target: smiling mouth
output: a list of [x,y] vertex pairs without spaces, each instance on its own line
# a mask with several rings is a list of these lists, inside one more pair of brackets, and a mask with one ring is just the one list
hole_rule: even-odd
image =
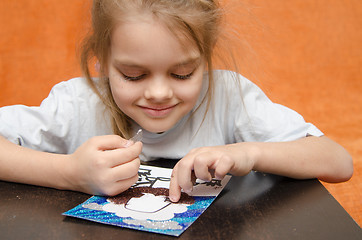
[[140,106],[141,109],[149,116],[155,118],[161,118],[165,117],[171,113],[178,104],[177,104],[170,106],[152,107]]

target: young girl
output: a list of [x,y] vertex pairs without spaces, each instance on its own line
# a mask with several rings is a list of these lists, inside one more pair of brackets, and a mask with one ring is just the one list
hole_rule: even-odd
[[[326,137],[313,125],[305,122],[299,114],[285,107],[271,102],[258,87],[238,74],[228,71],[213,71],[213,51],[220,31],[221,9],[216,0],[94,0],[92,14],[92,31],[84,41],[80,63],[85,76],[57,84],[39,107],[11,106],[0,108],[0,179],[4,180],[85,192],[90,194],[115,195],[127,189],[136,182],[140,160],[149,161],[157,158],[180,159],[174,168],[170,188],[170,200],[179,201],[181,190],[188,192],[192,190],[194,176],[203,180],[210,180],[212,176],[221,179],[227,174],[244,175],[253,170],[277,174],[300,179],[317,178],[323,181],[334,182],[347,181],[353,173],[351,157],[341,146]],[[143,129],[143,141],[134,143],[127,140],[139,130]],[[89,72],[94,58],[97,62],[99,78],[93,78]]]

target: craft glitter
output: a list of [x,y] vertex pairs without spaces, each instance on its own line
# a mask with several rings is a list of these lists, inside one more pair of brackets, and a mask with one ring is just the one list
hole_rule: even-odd
[[[199,188],[201,195],[197,195],[190,196],[182,192],[181,200],[177,203],[171,203],[168,199],[168,187],[170,180],[172,169],[167,169],[148,166],[141,166],[139,174],[139,180],[133,187],[117,196],[109,198],[100,196],[93,196],[83,203],[62,214],[64,215],[84,219],[96,222],[128,228],[156,233],[175,236],[181,235],[212,203],[230,178],[225,181],[218,183],[220,190],[215,189],[214,183],[204,184],[202,183],[195,187],[193,193]],[[141,198],[146,195],[145,201],[149,201],[153,197],[153,201],[163,200],[165,204],[160,204],[158,209],[154,210],[151,209],[158,205],[152,204],[148,210],[147,206],[147,202],[142,202]],[[137,199],[130,206],[131,208],[124,207],[130,202],[130,199]],[[136,206],[141,206],[139,211]],[[205,193],[209,194],[203,195]]]
[[155,221],[143,220],[125,219],[124,222],[130,225],[141,226],[142,226],[149,229],[169,230],[178,230],[182,229],[182,225],[181,227],[178,222],[169,220],[167,221]]

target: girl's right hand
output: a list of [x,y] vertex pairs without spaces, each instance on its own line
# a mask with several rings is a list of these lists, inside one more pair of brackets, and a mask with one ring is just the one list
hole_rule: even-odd
[[70,176],[69,183],[74,190],[96,195],[101,195],[114,196],[126,190],[134,184],[138,179],[138,173],[140,162],[139,156],[142,150],[142,142],[137,142],[130,145],[129,141],[116,135],[109,135],[105,136],[99,136],[91,138],[79,147],[74,153],[70,155]]

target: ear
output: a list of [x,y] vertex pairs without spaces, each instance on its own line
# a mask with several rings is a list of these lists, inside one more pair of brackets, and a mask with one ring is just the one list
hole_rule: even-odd
[[103,76],[108,78],[109,77],[109,73],[107,63],[103,64],[105,65],[103,67],[102,65],[98,59],[97,59],[95,64],[94,66],[95,70],[99,76]]
[[98,60],[97,60],[94,66],[96,72],[99,73],[100,71],[100,64]]

